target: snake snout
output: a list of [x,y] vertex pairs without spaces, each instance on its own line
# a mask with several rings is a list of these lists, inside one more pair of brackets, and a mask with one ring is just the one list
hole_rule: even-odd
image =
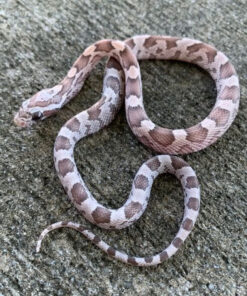
[[30,127],[33,123],[33,117],[31,113],[27,111],[26,111],[21,108],[16,114],[14,118],[14,121],[17,126],[22,127]]

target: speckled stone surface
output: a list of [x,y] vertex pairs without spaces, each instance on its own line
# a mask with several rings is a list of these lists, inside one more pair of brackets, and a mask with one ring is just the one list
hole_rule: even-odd
[[[247,125],[246,82],[247,74],[246,49],[247,37],[246,0],[172,1],[76,1],[0,0],[0,214],[0,295],[115,295],[217,295],[246,296],[246,211]],[[202,151],[184,157],[196,171],[201,185],[201,211],[195,228],[178,254],[158,267],[148,268],[130,267],[109,258],[77,232],[66,229],[55,231],[46,238],[40,254],[34,253],[36,241],[43,228],[56,221],[71,220],[87,226],[113,246],[134,255],[149,255],[160,250],[171,241],[177,230],[182,217],[183,199],[179,182],[171,176],[160,176],[154,185],[149,206],[141,219],[128,229],[107,232],[89,224],[69,202],[55,173],[53,162],[53,146],[56,135],[63,124],[76,113],[87,108],[100,98],[104,63],[96,67],[80,94],[56,116],[34,126],[29,130],[21,130],[14,125],[12,119],[22,101],[40,89],[55,85],[66,73],[74,61],[87,46],[102,38],[124,39],[135,34],[157,34],[192,37],[214,45],[228,56],[236,67],[241,82],[241,99],[240,112],[231,128],[216,144]],[[122,110],[111,125],[98,133],[81,141],[76,147],[76,160],[81,173],[96,198],[109,207],[119,207],[128,196],[133,178],[140,165],[150,157],[155,154],[140,144],[130,131]],[[208,74],[194,66],[177,62],[141,61],[145,106],[151,119],[163,126],[171,128],[187,127],[204,118],[209,112],[215,101],[215,86]]]

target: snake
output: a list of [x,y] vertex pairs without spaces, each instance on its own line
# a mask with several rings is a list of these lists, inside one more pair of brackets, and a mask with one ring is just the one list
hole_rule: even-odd
[[[147,206],[153,181],[160,173],[167,173],[174,174],[181,182],[184,192],[184,215],[178,232],[170,245],[154,256],[142,257],[130,256],[111,247],[90,231],[77,223],[63,221],[52,224],[43,231],[38,239],[36,251],[40,250],[41,243],[45,235],[52,230],[63,227],[73,228],[80,232],[110,256],[123,262],[138,266],[147,266],[159,264],[176,253],[191,231],[198,215],[200,202],[200,192],[198,180],[192,168],[183,160],[175,155],[189,153],[203,149],[217,140],[229,127],[237,114],[240,94],[238,78],[235,69],[226,56],[211,46],[193,39],[164,36],[153,36],[144,35],[131,38],[124,42],[111,40],[101,40],[88,47],[76,61],[63,80],[57,85],[52,88],[42,90],[24,102],[13,120],[17,125],[23,127],[29,127],[39,119],[44,119],[54,114],[75,96],[78,94],[91,70],[104,56],[109,57],[106,68],[101,99],[91,107],[70,119],[61,129],[55,141],[54,152],[55,167],[61,182],[70,199],[77,209],[91,222],[103,228],[110,229],[119,229],[129,226],[140,218]],[[156,151],[173,155],[159,155],[144,163],[135,176],[129,197],[123,206],[118,209],[108,209],[97,202],[88,189],[76,167],[73,154],[75,144],[82,138],[98,131],[111,122],[121,106],[124,96],[127,121],[132,131],[142,143]],[[193,63],[208,71],[216,83],[217,91],[216,103],[209,115],[200,123],[189,129],[171,130],[157,126],[148,117],[144,109],[140,69],[137,59],[170,59]]]

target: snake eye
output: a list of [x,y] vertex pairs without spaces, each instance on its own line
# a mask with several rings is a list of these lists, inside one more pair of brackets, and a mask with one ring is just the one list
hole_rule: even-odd
[[37,120],[41,118],[43,115],[41,111],[37,111],[32,114],[32,118],[33,120]]

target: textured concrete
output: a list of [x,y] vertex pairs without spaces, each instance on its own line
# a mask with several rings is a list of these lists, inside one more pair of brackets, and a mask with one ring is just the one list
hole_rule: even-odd
[[[247,115],[246,90],[247,65],[246,61],[247,29],[245,0],[210,1],[120,1],[78,1],[0,0],[0,156],[0,295],[117,295],[246,295],[246,170],[247,166],[246,153]],[[37,238],[43,228],[52,223],[63,219],[78,222],[89,227],[113,246],[134,255],[147,255],[158,251],[173,238],[182,216],[183,200],[179,183],[174,177],[162,176],[155,182],[150,203],[146,212],[137,223],[125,230],[108,232],[91,225],[82,218],[68,200],[54,171],[52,151],[55,138],[60,128],[71,116],[93,104],[100,97],[102,82],[103,63],[96,68],[77,97],[56,116],[38,124],[30,130],[20,130],[14,126],[12,119],[22,101],[40,89],[55,85],[64,75],[85,47],[102,38],[124,39],[135,34],[143,33],[193,37],[215,45],[230,57],[240,76],[242,99],[239,115],[230,129],[217,143],[203,151],[184,157],[197,172],[201,185],[202,204],[198,223],[183,247],[175,257],[155,268],[137,268],[124,265],[109,258],[77,232],[65,229],[51,233],[45,240],[41,253],[36,256],[34,249]],[[100,132],[83,140],[77,145],[76,158],[80,171],[96,198],[109,207],[119,207],[127,197],[135,173],[141,164],[154,154],[137,141],[128,127],[122,110],[111,125]],[[187,127],[205,117],[213,105],[215,97],[215,86],[208,75],[196,67],[181,63],[145,61],[141,63],[146,108],[149,115],[155,122],[170,128]]]

